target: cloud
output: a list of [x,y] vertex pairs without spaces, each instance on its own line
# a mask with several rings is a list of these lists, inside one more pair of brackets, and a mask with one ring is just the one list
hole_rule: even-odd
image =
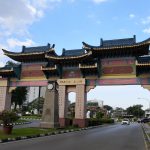
[[92,0],[94,3],[99,4],[107,1],[109,0]]
[[99,25],[100,23],[101,25],[101,22],[98,17],[98,16],[92,13],[90,14],[88,14],[87,17],[91,20],[93,21],[91,22],[95,22],[94,23]]
[[12,0],[14,1],[6,0],[0,0],[0,62],[1,66],[8,58],[7,58],[4,56],[2,51],[1,48],[14,50],[15,51],[18,46],[20,46],[19,47],[23,45],[28,46],[34,45],[36,43],[30,38],[32,37],[30,32],[29,31],[29,27],[34,23],[44,17],[46,9],[47,10],[51,10],[57,6],[63,0]]
[[149,34],[150,34],[150,27],[145,29],[144,28],[143,32]]
[[68,2],[73,3],[77,0],[68,0]]
[[10,0],[3,0],[5,1],[0,1],[0,32],[4,32],[7,37],[7,35],[18,34],[24,34],[28,33],[28,27],[34,23],[36,21],[40,19],[44,16],[44,11],[49,8],[52,9],[56,4],[61,2],[61,0],[13,0],[11,3]]
[[0,67],[4,67],[6,65],[2,62],[0,62]]
[[26,39],[26,41],[21,41],[17,39],[13,38],[11,38],[7,40],[8,46],[11,48],[15,48],[17,46],[22,46],[23,45],[28,47],[34,45],[35,45],[35,41],[34,43],[31,39]]
[[129,14],[129,18],[131,19],[135,18],[135,14]]
[[4,59],[7,57],[3,54],[2,48],[6,49],[6,46],[5,46],[1,44],[0,45],[0,67],[2,67],[5,65],[4,61],[5,63]]
[[142,24],[146,25],[149,24],[150,24],[150,16],[146,17],[148,18],[142,19]]

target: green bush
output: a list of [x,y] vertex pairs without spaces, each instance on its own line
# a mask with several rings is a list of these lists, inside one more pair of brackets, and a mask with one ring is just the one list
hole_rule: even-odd
[[104,124],[114,123],[114,121],[115,120],[106,118],[100,119],[90,118],[92,119],[88,119],[88,126],[95,126],[99,125]]
[[114,123],[114,119],[102,118],[104,119],[100,119],[100,122],[103,123]]
[[19,116],[14,112],[5,110],[1,112],[0,115],[0,119],[4,125],[4,126],[7,125],[11,124],[19,119]]
[[92,126],[101,125],[101,123],[99,119],[91,118],[92,119],[88,119],[88,126]]

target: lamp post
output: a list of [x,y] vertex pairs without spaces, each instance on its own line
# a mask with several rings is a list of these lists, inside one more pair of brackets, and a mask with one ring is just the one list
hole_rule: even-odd
[[149,108],[147,109],[150,109],[150,100],[146,98],[140,98],[140,97],[137,99],[142,99],[147,101],[149,104]]

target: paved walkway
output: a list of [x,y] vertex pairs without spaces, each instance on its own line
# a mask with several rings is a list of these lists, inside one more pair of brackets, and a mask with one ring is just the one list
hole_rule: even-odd
[[150,125],[149,125],[146,123],[142,123],[142,126],[146,136],[145,137],[146,144],[147,150],[150,150]]
[[[143,125],[144,129],[146,134],[150,134],[150,126],[146,123],[141,124]],[[149,138],[150,138],[150,137],[149,136]]]
[[143,127],[144,127],[146,133],[149,134],[150,134],[150,127],[147,123],[143,123]]

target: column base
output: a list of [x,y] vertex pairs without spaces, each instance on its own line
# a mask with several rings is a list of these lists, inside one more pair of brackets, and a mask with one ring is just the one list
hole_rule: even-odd
[[59,123],[55,123],[45,122],[41,122],[40,125],[41,128],[58,128],[59,127]]
[[88,123],[86,119],[74,119],[73,121],[73,125],[77,125],[79,127],[84,128],[82,127],[87,127]]
[[59,121],[60,127],[64,127],[72,125],[71,119],[67,118],[59,118]]

